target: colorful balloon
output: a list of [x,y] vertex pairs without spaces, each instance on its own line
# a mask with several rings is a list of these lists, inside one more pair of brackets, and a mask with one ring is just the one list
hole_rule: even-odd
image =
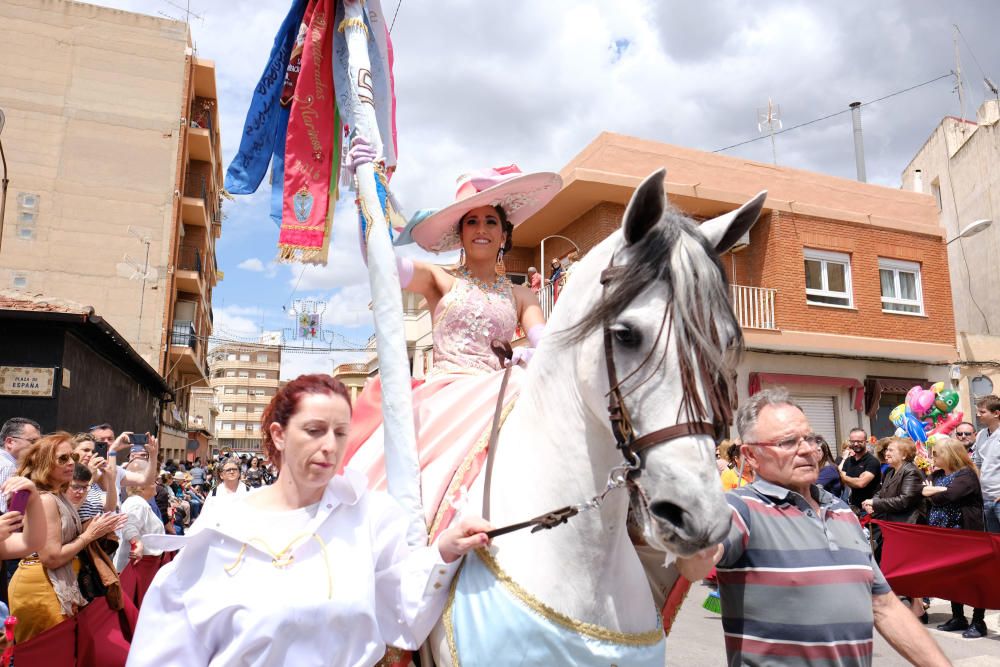
[[921,386],[917,385],[910,389],[906,396],[905,402],[913,414],[919,417],[923,416],[934,406],[937,395],[934,391],[923,389]]

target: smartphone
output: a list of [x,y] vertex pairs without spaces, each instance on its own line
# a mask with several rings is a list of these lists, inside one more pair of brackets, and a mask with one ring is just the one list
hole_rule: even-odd
[[16,511],[24,513],[29,499],[30,493],[26,488],[13,493],[8,502],[8,511]]
[[133,446],[131,451],[139,451],[136,446],[140,446],[144,447],[148,442],[148,436],[143,433],[134,433],[130,436],[130,440]]
[[108,443],[104,442],[94,442],[94,456],[100,457],[106,459],[108,455],[109,447]]

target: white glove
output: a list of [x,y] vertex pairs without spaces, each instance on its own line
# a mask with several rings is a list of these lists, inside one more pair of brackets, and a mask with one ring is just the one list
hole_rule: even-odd
[[511,366],[519,364],[525,366],[529,363],[535,351],[534,347],[521,346],[513,349],[512,359],[505,361],[505,366]]
[[347,160],[345,166],[350,178],[354,177],[356,170],[359,166],[373,162],[377,157],[374,148],[366,138],[358,134],[352,141],[347,156]]

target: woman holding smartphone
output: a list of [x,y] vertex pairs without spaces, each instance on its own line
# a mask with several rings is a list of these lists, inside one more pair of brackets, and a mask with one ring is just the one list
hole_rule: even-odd
[[[280,388],[262,417],[263,449],[280,470],[274,485],[209,504],[186,538],[143,536],[143,544],[184,546],[175,559],[159,571],[144,599],[128,663],[133,666],[175,664],[194,666],[245,664],[264,665],[376,665],[389,645],[413,649],[423,642],[443,610],[452,577],[464,553],[487,544],[488,524],[481,519],[467,519],[443,532],[435,544],[412,549],[406,543],[407,516],[389,495],[368,490],[365,475],[339,466],[350,428],[351,406],[347,388],[329,375],[304,375]],[[268,590],[267,595],[247,595],[247,590]]]
[[[20,643],[26,641],[76,614],[86,604],[76,579],[79,568],[78,554],[90,543],[124,525],[125,517],[102,513],[93,519],[85,530],[75,509],[65,495],[73,476],[76,463],[73,456],[74,442],[72,435],[62,431],[43,437],[27,449],[20,459],[19,474],[31,481],[38,490],[40,498],[34,498],[44,515],[45,532],[33,555],[22,560],[9,585],[10,612],[19,619],[15,631],[15,640]],[[37,538],[32,534],[28,546],[35,546]]]

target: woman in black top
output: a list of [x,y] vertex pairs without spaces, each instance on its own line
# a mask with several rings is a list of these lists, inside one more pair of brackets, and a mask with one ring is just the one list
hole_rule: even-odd
[[[931,503],[928,520],[929,525],[947,528],[982,531],[984,527],[982,495],[978,473],[963,444],[953,438],[934,444],[932,452],[937,470],[932,474],[930,486],[924,487],[923,494]],[[965,618],[963,604],[952,601],[952,618],[937,627],[940,631],[963,631],[963,638],[978,638],[987,635],[984,619],[985,609],[974,608],[971,625]]]

